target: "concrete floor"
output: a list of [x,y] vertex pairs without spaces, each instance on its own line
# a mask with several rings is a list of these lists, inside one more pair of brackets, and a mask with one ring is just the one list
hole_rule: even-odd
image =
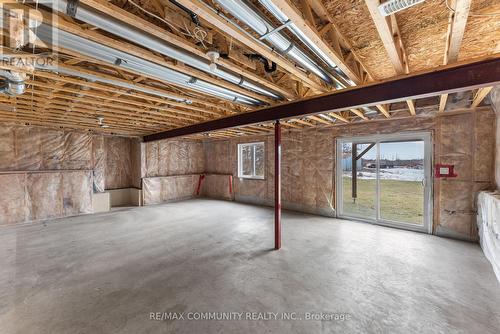
[[[284,216],[283,250],[270,251],[273,244],[273,209],[213,200],[191,200],[184,202],[122,210],[109,213],[68,218],[44,223],[0,229],[0,333],[9,333],[180,333],[379,333],[500,333],[500,286],[478,245],[411,232],[359,223],[287,212]],[[281,319],[283,312],[297,312],[290,315],[303,320],[150,320],[150,312],[180,312],[193,317],[202,312],[275,312]],[[324,312],[345,320],[304,320],[307,312]],[[264,316],[244,313],[242,318]]]

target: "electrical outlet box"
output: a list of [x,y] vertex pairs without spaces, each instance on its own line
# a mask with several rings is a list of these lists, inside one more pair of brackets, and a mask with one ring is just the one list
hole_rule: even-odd
[[435,177],[438,178],[451,177],[455,177],[459,176],[455,173],[454,169],[454,165],[444,164],[436,164],[435,169]]

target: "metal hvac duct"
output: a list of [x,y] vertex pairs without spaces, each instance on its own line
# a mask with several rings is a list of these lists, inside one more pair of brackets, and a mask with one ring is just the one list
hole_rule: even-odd
[[240,0],[215,0],[216,2],[240,21],[250,27],[264,39],[268,41],[280,51],[283,55],[287,56],[308,70],[316,75],[329,84],[333,84],[333,80],[331,75],[308,56],[283,34],[279,32],[279,28],[274,28],[263,15],[257,12],[256,10]]
[[[46,65],[42,62],[34,64],[36,69],[41,70],[72,76],[79,77],[87,80],[91,82],[98,82],[112,85],[122,87],[122,88],[136,90],[145,93],[188,104],[192,104],[194,102],[187,98],[182,98],[175,96],[166,93],[140,86],[137,86],[130,83],[104,78],[99,76],[86,73],[71,69],[61,68],[63,67],[51,66]],[[13,56],[3,56],[2,59],[9,59]],[[0,78],[3,72],[0,70]]]
[[56,67],[36,66],[37,69],[47,70],[50,71],[71,76],[75,76],[83,78],[88,80],[92,82],[98,82],[117,86],[128,89],[136,90],[145,93],[153,95],[188,104],[192,104],[192,100],[185,98],[181,98],[165,93],[154,90],[149,89],[145,87],[138,86],[125,82],[104,78],[99,76],[68,69]]
[[[217,76],[225,80],[244,88],[274,99],[282,99],[282,96],[275,92],[261,86],[239,75],[219,67],[215,70],[211,70],[209,61],[201,57],[195,55],[169,44],[162,40],[150,34],[143,32],[132,26],[115,19],[111,16],[103,14],[85,6],[78,5],[74,17],[108,32],[135,43],[139,43],[148,48],[171,58],[175,59],[192,67]],[[68,2],[64,0],[60,0],[53,3],[53,8],[63,13],[67,13]]]
[[289,18],[270,0],[258,0],[262,5],[284,25],[298,38],[319,58],[333,70],[336,74],[343,82],[339,82],[344,88],[347,86],[354,86],[356,85],[343,71],[339,69],[336,63],[324,52],[293,22],[291,22]]
[[[184,87],[197,90],[220,98],[240,103],[251,105],[261,105],[262,102],[253,98],[193,77],[129,54],[106,46],[86,39],[62,30],[57,30],[58,45],[63,48],[70,49],[87,56],[93,58],[103,61],[110,64],[115,64],[119,63],[121,67],[135,72],[142,73],[146,75]],[[37,36],[42,40],[49,41],[52,33],[52,29],[57,29],[42,23],[37,29]]]
[[0,70],[0,94],[5,94],[11,96],[22,95],[25,91],[25,87],[24,76],[20,73],[7,70]]
[[[285,26],[300,40],[319,58],[335,72],[334,80],[336,80],[337,88],[345,88],[349,86],[356,86],[356,83],[351,80],[337,65],[334,61],[315,44],[294,22],[291,22],[289,18],[270,0],[257,0],[273,15]],[[377,112],[368,107],[363,107],[363,109],[367,115],[376,114]],[[222,0],[215,0],[220,1]]]

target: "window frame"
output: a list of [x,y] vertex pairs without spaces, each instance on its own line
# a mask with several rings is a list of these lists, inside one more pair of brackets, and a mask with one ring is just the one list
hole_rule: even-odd
[[[266,146],[264,141],[259,141],[257,142],[241,143],[237,145],[238,156],[237,166],[238,164],[238,178],[246,179],[261,180],[265,180],[266,172]],[[253,171],[252,175],[243,175],[242,171],[243,171],[242,151],[244,147],[255,147],[258,145],[262,145],[264,154],[263,160],[264,166],[264,175],[260,176],[255,174],[255,161],[256,163],[255,154],[255,148],[252,148],[253,156]]]

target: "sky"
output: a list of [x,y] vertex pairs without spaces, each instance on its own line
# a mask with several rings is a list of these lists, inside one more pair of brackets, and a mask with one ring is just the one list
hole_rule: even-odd
[[[415,141],[413,142],[396,142],[380,143],[380,155],[381,159],[387,159],[394,160],[398,158],[402,160],[417,159],[423,159],[424,155],[424,141]],[[369,159],[376,159],[376,145],[368,152],[362,158]],[[362,152],[364,148],[369,145],[358,145],[358,153]]]

